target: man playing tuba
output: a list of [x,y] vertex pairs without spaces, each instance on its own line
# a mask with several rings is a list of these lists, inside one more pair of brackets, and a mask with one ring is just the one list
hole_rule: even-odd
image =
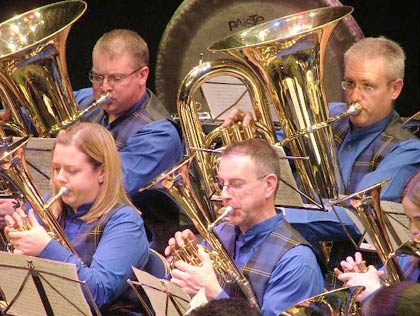
[[[344,187],[339,188],[341,194],[350,194],[380,182],[387,178],[392,178],[382,192],[381,199],[399,202],[402,190],[406,182],[420,167],[420,140],[402,126],[401,120],[394,108],[394,103],[401,93],[403,85],[405,57],[403,49],[395,42],[384,37],[365,38],[352,45],[345,54],[345,71],[342,83],[346,103],[330,103],[330,112],[332,116],[342,113],[348,104],[359,103],[362,109],[359,114],[339,121],[333,124],[338,156]],[[353,238],[360,238],[360,232],[342,207],[334,207],[340,216],[340,220],[334,212],[312,211],[297,209],[287,209],[287,219],[312,245],[317,246],[320,241],[335,240],[335,250],[333,250],[330,267],[338,266],[338,260],[354,253],[354,249],[343,229],[343,224]],[[252,118],[249,114],[243,118],[243,111],[233,110],[225,122],[225,126],[236,120],[243,120],[245,125]],[[337,247],[337,241],[345,243]]]

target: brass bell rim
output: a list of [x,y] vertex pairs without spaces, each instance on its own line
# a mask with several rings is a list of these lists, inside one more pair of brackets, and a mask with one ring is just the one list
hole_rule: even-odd
[[[0,36],[5,29],[12,28],[15,23],[17,22],[21,23],[21,21],[33,15],[42,14],[45,12],[67,7],[69,8],[73,7],[74,12],[71,14],[67,14],[66,19],[59,24],[54,26],[53,31],[49,30],[45,32],[35,32],[33,40],[30,41],[24,45],[20,45],[15,48],[10,45],[5,45],[4,43],[9,44],[6,39],[0,46],[0,59],[8,57],[24,51],[34,46],[46,41],[46,39],[52,38],[74,23],[83,15],[87,8],[87,2],[80,0],[66,0],[42,6],[15,16],[1,23],[0,24]],[[30,24],[24,27],[25,31],[29,30]]]
[[[350,6],[342,6],[338,7],[325,7],[304,11],[275,19],[270,21],[265,22],[227,36],[222,39],[211,44],[207,49],[213,52],[219,52],[252,47],[267,44],[271,42],[291,40],[297,36],[302,36],[311,33],[328,25],[336,23],[352,13],[354,8]],[[303,21],[299,21],[299,24],[294,21],[304,16],[308,17],[313,20],[314,24],[308,23],[303,29],[296,32],[296,29],[290,29],[286,24],[293,24],[301,26]],[[268,29],[276,32],[265,32]],[[267,36],[267,38],[261,38],[261,35]]]

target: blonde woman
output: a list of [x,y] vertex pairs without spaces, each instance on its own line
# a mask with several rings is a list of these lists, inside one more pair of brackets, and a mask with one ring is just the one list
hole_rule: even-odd
[[79,278],[86,281],[94,298],[104,315],[136,315],[135,300],[131,300],[127,295],[129,290],[127,279],[134,278],[132,266],[143,268],[148,259],[148,243],[140,213],[130,202],[124,190],[120,160],[113,136],[107,129],[95,123],[79,123],[59,132],[53,152],[51,181],[54,194],[63,186],[68,190],[51,208],[68,238],[76,250],[77,255],[66,249],[56,240],[51,238],[39,221],[31,209],[28,213],[28,219],[33,227],[29,230],[18,231],[25,215],[21,209],[6,217],[7,226],[5,232],[16,253],[76,264]]

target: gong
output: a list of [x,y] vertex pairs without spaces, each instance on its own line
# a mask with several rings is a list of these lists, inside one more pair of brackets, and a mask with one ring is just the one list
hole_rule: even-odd
[[[176,102],[178,89],[182,81],[189,71],[201,61],[208,61],[224,58],[232,58],[225,54],[208,52],[207,48],[213,43],[229,35],[252,26],[284,16],[307,10],[328,6],[343,6],[338,0],[212,0],[185,0],[178,8],[170,20],[159,43],[155,72],[155,88],[157,94],[171,114],[177,112]],[[343,77],[343,54],[354,42],[363,37],[363,33],[352,16],[347,16],[335,29],[328,43],[325,59],[325,82],[326,94],[329,101],[342,101],[343,97],[340,83]]]

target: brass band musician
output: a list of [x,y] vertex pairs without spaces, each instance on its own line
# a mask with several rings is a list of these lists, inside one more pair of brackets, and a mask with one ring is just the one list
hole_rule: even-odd
[[[341,270],[336,267],[335,272],[340,280],[346,285],[351,286],[361,285],[367,288],[359,295],[358,299],[362,301],[370,300],[375,295],[377,291],[383,284],[382,280],[386,276],[386,272],[382,269],[378,271],[374,266],[369,266],[366,272],[360,270],[363,257],[358,251],[353,257],[350,256],[341,261]],[[420,243],[420,172],[417,172],[408,182],[403,191],[402,198],[402,202],[405,213],[409,219],[410,223],[409,229],[412,236],[412,240],[416,243]],[[399,263],[407,280],[414,281],[420,283],[420,258],[412,255],[398,256]]]
[[[257,296],[262,315],[276,315],[288,307],[323,291],[324,278],[314,252],[304,239],[284,220],[284,216],[275,208],[274,201],[278,185],[278,178],[281,172],[276,151],[264,140],[253,139],[233,144],[224,151],[219,166],[218,174],[220,191],[224,206],[230,205],[233,209],[233,213],[227,217],[227,221],[219,225],[215,229],[237,266],[244,272]],[[220,284],[217,279],[209,255],[200,248],[200,254],[203,264],[198,267],[181,260],[176,261],[170,280],[192,296],[202,288],[208,300],[239,295],[236,287]],[[181,247],[185,244],[184,235],[191,235],[190,231],[176,232],[174,239],[170,239],[164,254],[171,256],[172,250]]]
[[[420,167],[420,140],[403,127],[399,116],[394,109],[394,104],[401,92],[403,87],[405,56],[403,49],[395,42],[384,37],[372,38],[368,37],[360,40],[351,46],[345,54],[345,70],[342,85],[346,103],[330,103],[331,116],[342,113],[346,106],[358,102],[362,108],[360,114],[336,122],[334,126],[338,157],[344,186],[340,190],[342,194],[351,194],[388,178],[392,178],[382,192],[381,199],[398,202],[403,188],[407,181]],[[353,239],[360,239],[360,232],[342,207],[334,207],[340,216],[339,220],[334,212],[312,211],[293,209],[286,209],[287,220],[315,247],[323,240],[343,241],[344,245],[335,242],[330,267],[338,266],[338,259],[354,253],[354,247],[347,241],[349,236],[343,232],[343,224]],[[249,112],[243,119],[242,111],[235,109],[224,122],[225,126],[236,120],[243,120],[246,125],[252,118]],[[335,281],[331,280],[333,287]]]
[[[127,279],[135,277],[131,266],[143,268],[148,259],[149,248],[143,221],[139,212],[131,203],[126,195],[122,181],[121,164],[112,134],[106,129],[98,124],[85,122],[74,125],[65,130],[59,132],[53,153],[52,164],[52,184],[55,194],[63,186],[68,191],[52,205],[52,212],[58,219],[63,231],[74,247],[77,253],[73,253],[62,245],[58,239],[52,238],[38,220],[33,211],[29,211],[28,216],[19,208],[11,215],[7,215],[5,233],[16,254],[21,254],[76,264],[79,280],[85,280],[95,300],[103,315],[140,315],[140,304],[136,298],[129,295],[130,288]],[[26,225],[27,218],[31,225]]]

